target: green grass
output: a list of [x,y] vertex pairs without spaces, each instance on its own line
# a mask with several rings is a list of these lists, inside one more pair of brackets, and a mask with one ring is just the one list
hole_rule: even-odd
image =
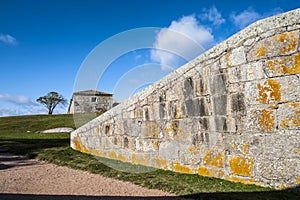
[[[300,195],[294,192],[289,191],[276,191],[272,189],[260,187],[252,185],[245,185],[214,178],[202,177],[198,175],[190,175],[161,170],[155,170],[141,166],[134,165],[97,157],[72,150],[69,146],[69,133],[59,133],[43,134],[38,132],[47,129],[61,127],[71,127],[75,128],[73,117],[72,115],[55,115],[51,116],[45,115],[38,115],[36,116],[4,117],[0,117],[0,149],[4,149],[10,152],[37,158],[43,160],[59,165],[103,175],[104,176],[126,181],[149,188],[159,189],[168,192],[174,193],[180,196],[198,199],[299,199]],[[146,171],[149,169],[147,173],[126,173],[109,167],[102,163],[110,163],[110,166],[122,166],[123,169],[135,171],[141,170]],[[96,116],[87,114],[89,115],[76,115],[76,125],[84,123]]]

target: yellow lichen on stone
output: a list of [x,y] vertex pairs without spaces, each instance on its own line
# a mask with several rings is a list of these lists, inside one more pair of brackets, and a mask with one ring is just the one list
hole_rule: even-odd
[[293,149],[294,153],[299,153],[299,148],[295,148]]
[[109,158],[112,159],[117,159],[117,156],[115,151],[110,151],[109,154]]
[[274,109],[278,109],[280,107],[276,104],[273,104],[269,106],[269,108]]
[[200,153],[200,147],[198,146],[192,146],[189,148],[189,152],[194,155],[199,155]]
[[204,167],[200,166],[198,169],[198,174],[202,176],[212,177],[212,175],[210,171],[208,171],[210,170]]
[[80,151],[81,150],[80,139],[79,135],[77,133],[75,140],[75,149]]
[[231,67],[232,65],[232,63],[230,61],[230,55],[228,52],[225,56],[226,63],[227,67]]
[[232,143],[231,146],[233,148],[237,147],[236,146],[235,143]]
[[268,110],[264,109],[263,108],[261,117],[258,122],[262,125],[262,128],[266,131],[272,131],[274,126],[274,119],[273,112],[272,110]]
[[276,43],[283,45],[277,50],[282,54],[284,54],[289,53],[295,50],[296,50],[298,43],[299,36],[299,31],[296,31],[292,32],[288,32],[273,36],[273,39],[275,39]]
[[[300,73],[300,53],[297,53],[297,54],[279,59],[270,60],[266,62],[268,69],[277,75],[288,74],[295,74]],[[289,65],[290,65],[290,67],[286,66]]]
[[280,90],[281,86],[279,82],[278,82],[274,79],[267,79],[269,80],[265,81],[263,87],[259,82],[257,85],[259,96],[260,97],[256,98],[257,101],[263,104],[267,104],[271,102],[269,101],[275,101],[280,102],[281,98],[281,94]]
[[224,157],[223,152],[218,153],[214,153],[214,150],[210,150],[205,152],[205,157],[204,155],[203,161],[205,165],[209,165],[214,166],[219,168],[223,168],[224,166]]
[[163,159],[155,158],[154,158],[152,162],[153,162],[155,167],[155,165],[160,169],[162,169],[167,170],[168,168],[168,161]]
[[294,115],[293,115],[288,118],[286,118],[282,119],[280,124],[282,128],[289,128],[300,127],[300,109],[294,112]]
[[149,161],[144,157],[146,156],[142,154],[138,154],[132,153],[132,163],[134,164],[138,164],[146,166],[150,166],[149,163]]
[[262,46],[256,50],[256,55],[258,58],[262,57],[266,55],[266,48],[263,46]]
[[228,180],[234,182],[239,182],[245,184],[253,184],[255,183],[255,179],[253,178],[247,179],[235,177],[226,176],[226,180]]
[[128,158],[122,155],[123,154],[118,154],[117,159],[118,160],[119,160],[123,162],[129,162]]
[[289,102],[288,105],[292,107],[297,108],[300,104],[300,102]]
[[105,152],[94,149],[93,149],[89,152],[93,155],[102,157],[106,157],[106,153]]
[[252,170],[254,162],[254,159],[252,157],[248,158],[240,156],[233,156],[229,161],[229,163],[232,173],[236,175],[245,176],[251,176],[252,174]]
[[84,153],[88,153],[91,151],[82,144],[81,145],[80,138],[80,137],[77,133],[75,141],[75,146],[76,150],[80,151]]
[[157,150],[159,149],[159,145],[158,141],[154,141],[152,144],[154,149]]
[[173,166],[172,164],[172,169],[177,172],[189,174],[193,174],[194,172],[194,170],[190,169],[188,166],[184,165],[179,165],[181,164],[177,161],[174,161]]
[[244,144],[243,153],[244,154],[249,154],[249,145],[248,144]]

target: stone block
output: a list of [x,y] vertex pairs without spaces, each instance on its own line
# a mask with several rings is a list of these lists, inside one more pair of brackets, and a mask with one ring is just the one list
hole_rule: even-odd
[[300,102],[288,102],[290,103],[280,104],[277,112],[280,117],[279,120],[279,125],[280,129],[300,129]]
[[297,49],[299,38],[299,30],[296,30],[291,32],[287,32],[275,35],[274,36],[265,38],[256,43],[252,49],[249,52],[247,57],[249,61],[257,60],[262,58],[278,56],[278,54],[281,55],[287,55],[295,52]]
[[220,75],[215,75],[211,77],[210,81],[210,85],[211,95],[221,94],[225,94],[227,90],[227,75],[223,74],[218,74]]
[[297,53],[290,56],[279,57],[274,59],[272,59],[265,61],[265,65],[266,73],[268,76],[269,77],[273,77],[285,75],[289,75],[296,74],[300,73],[300,53]]

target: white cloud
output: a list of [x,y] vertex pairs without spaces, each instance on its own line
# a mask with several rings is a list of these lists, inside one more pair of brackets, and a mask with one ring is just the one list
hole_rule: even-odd
[[280,8],[276,8],[270,11],[271,12],[259,13],[257,12],[252,8],[251,7],[246,10],[245,10],[238,14],[234,13],[231,14],[230,17],[234,24],[240,28],[243,28],[256,21],[260,19],[272,16],[283,12],[284,11]]
[[8,102],[18,104],[35,104],[35,103],[31,101],[29,97],[25,96],[19,96],[7,94],[0,94],[0,101]]
[[0,32],[0,42],[4,42],[2,43],[10,45],[15,45],[17,44],[17,40],[15,38],[8,34],[1,34]]
[[203,13],[199,15],[200,19],[202,20],[206,20],[212,22],[213,25],[216,26],[220,25],[224,23],[225,23],[226,20],[222,17],[221,13],[219,12],[215,6],[214,6],[209,9],[205,8],[203,9]]
[[180,58],[188,61],[194,58],[200,54],[204,52],[204,47],[209,47],[213,46],[214,42],[214,38],[209,29],[204,27],[199,24],[195,16],[185,16],[177,21],[172,21],[171,25],[167,28],[163,28],[157,35],[156,40],[154,44],[154,48],[151,52],[151,60],[161,63],[162,70],[169,70],[177,67]]

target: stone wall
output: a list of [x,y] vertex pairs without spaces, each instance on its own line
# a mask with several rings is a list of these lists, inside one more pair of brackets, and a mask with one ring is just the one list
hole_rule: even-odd
[[241,31],[228,39],[126,101],[71,133],[71,147],[77,150],[95,155],[148,166],[185,173],[191,173],[245,183],[282,188],[300,185],[300,80],[299,76],[300,70],[299,36],[300,26],[300,9],[259,21]]

